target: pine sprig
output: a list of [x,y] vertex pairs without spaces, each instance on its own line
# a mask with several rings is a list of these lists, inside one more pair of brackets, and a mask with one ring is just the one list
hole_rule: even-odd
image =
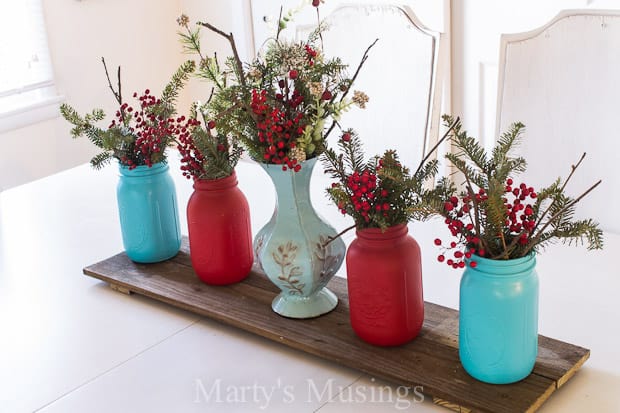
[[293,42],[280,39],[279,35],[296,12],[280,12],[278,35],[265,43],[264,49],[255,60],[247,64],[240,60],[233,34],[224,31],[207,22],[196,23],[230,42],[231,54],[221,68],[215,55],[203,53],[200,47],[200,31],[189,28],[187,16],[182,16],[177,20],[184,29],[180,36],[185,51],[196,53],[200,59],[196,76],[214,83],[213,92],[207,103],[207,110],[218,123],[218,132],[239,142],[253,159],[259,162],[275,164],[298,171],[303,161],[320,155],[326,148],[325,141],[344,112],[350,109],[354,104],[363,107],[369,98],[357,90],[352,99],[345,99],[372,46],[367,49],[360,64],[352,77],[347,75],[347,66],[338,58],[326,58],[321,51],[322,32],[327,27],[321,22],[305,41]]
[[[455,268],[462,268],[465,260],[474,253],[490,259],[509,259],[523,257],[544,248],[547,244],[560,240],[569,244],[587,244],[588,249],[600,249],[603,245],[602,232],[593,219],[575,220],[576,205],[602,182],[597,182],[575,199],[565,193],[566,186],[584,158],[585,153],[572,168],[565,181],[559,178],[547,187],[537,191],[523,183],[517,186],[513,181],[513,177],[526,169],[526,160],[510,153],[520,143],[525,125],[516,122],[502,135],[488,157],[480,143],[458,127],[454,131],[452,139],[456,151],[445,156],[462,175],[461,191],[446,179],[440,181],[434,190],[442,201],[435,204],[438,213],[444,216],[451,232],[459,241],[460,247],[442,247],[447,251],[456,249],[454,259],[450,258],[446,262]],[[442,253],[438,259],[443,262],[445,257]],[[449,122],[452,118],[445,116],[444,121]],[[436,240],[436,245],[441,245],[441,240]]]
[[[180,66],[164,89],[160,100],[151,95],[148,88],[139,99],[139,108],[135,110],[123,101],[120,66],[117,71],[117,84],[116,89],[112,84],[104,58],[102,59],[108,86],[119,106],[114,118],[106,129],[96,125],[106,117],[103,109],[95,109],[82,117],[75,109],[66,103],[61,105],[60,114],[73,126],[70,133],[73,138],[86,136],[89,141],[103,151],[91,159],[91,165],[97,170],[109,163],[112,158],[116,158],[121,164],[131,169],[143,165],[149,166],[166,160],[165,149],[174,139],[173,135],[180,133],[184,117],[175,120],[170,118],[176,113],[175,102],[181,89],[195,68],[194,61],[187,61]],[[138,99],[138,94],[134,93],[133,97]]]
[[[438,160],[429,160],[429,153],[424,157],[416,171],[412,174],[410,170],[400,162],[397,151],[387,149],[381,157],[375,156],[366,161],[363,155],[362,143],[355,131],[348,129],[343,132],[338,143],[339,152],[327,147],[321,157],[325,172],[336,181],[327,190],[327,194],[343,213],[352,217],[358,229],[369,228],[380,228],[384,230],[391,226],[406,223],[412,219],[423,220],[435,215],[443,193],[452,188],[451,183],[431,189],[427,189],[428,183],[433,181],[438,171]],[[430,152],[435,151],[439,144],[448,138],[449,132],[459,124],[458,118]]]
[[108,152],[103,152],[94,156],[90,161],[91,166],[95,169],[100,169],[109,164],[112,158],[112,154]]
[[[521,140],[525,127],[522,123],[518,122],[511,125],[508,131],[502,134],[499,138],[497,143],[492,150],[491,163],[487,167],[488,171],[495,171],[494,176],[500,181],[505,181],[511,173],[517,173],[525,171],[526,165],[525,160],[521,157],[512,158],[508,156],[510,151],[517,147]],[[501,168],[498,166],[504,166]]]
[[[182,169],[184,177],[205,180],[221,179],[231,175],[242,154],[243,150],[236,140],[229,139],[226,135],[216,129],[217,122],[211,118],[204,105],[194,103],[191,110],[188,130],[179,136],[177,147],[181,155]],[[202,121],[197,120],[200,116]]]
[[196,66],[195,62],[191,60],[187,60],[178,68],[167,85],[166,85],[161,94],[161,104],[152,106],[154,107],[153,114],[166,118],[175,113],[174,105],[178,96],[180,91],[189,79],[190,75],[195,71]]

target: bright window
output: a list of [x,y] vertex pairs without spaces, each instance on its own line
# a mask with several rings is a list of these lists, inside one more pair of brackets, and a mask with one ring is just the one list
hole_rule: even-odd
[[48,47],[41,0],[1,0],[0,5],[0,132],[43,120],[57,114],[57,105],[60,100],[56,93],[53,80],[53,72]]

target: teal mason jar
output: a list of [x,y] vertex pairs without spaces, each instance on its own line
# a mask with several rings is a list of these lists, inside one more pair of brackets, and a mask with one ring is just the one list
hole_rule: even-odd
[[178,253],[181,243],[181,238],[175,186],[169,172],[169,166],[164,163],[157,163],[151,167],[139,166],[132,170],[120,164],[120,177],[117,188],[117,197],[123,242],[126,253],[131,260],[140,263],[152,263],[169,259]]
[[494,384],[504,384],[518,381],[528,376],[533,369],[537,355],[538,345],[538,298],[539,284],[535,268],[536,262],[535,253],[526,257],[508,260],[494,260],[473,256],[471,260],[477,263],[475,268],[468,266],[463,275],[460,286],[459,343],[459,355],[463,366],[470,375],[481,381]]

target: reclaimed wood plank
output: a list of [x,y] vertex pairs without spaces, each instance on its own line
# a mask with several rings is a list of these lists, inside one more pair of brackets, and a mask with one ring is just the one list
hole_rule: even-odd
[[430,303],[425,303],[425,321],[420,335],[413,341],[403,346],[387,348],[376,347],[359,340],[350,327],[346,280],[336,277],[328,285],[340,299],[339,304],[333,312],[315,319],[293,320],[281,317],[271,310],[271,301],[279,290],[256,268],[244,282],[228,286],[207,286],[194,275],[188,253],[188,244],[184,242],[181,252],[171,260],[149,265],[133,263],[122,253],[84,269],[85,274],[107,282],[124,292],[134,292],[242,329],[299,350],[366,373],[398,385],[419,386],[440,405],[460,411],[505,413],[514,412],[534,412],[560,386],[574,374],[589,356],[589,350],[543,336],[539,337],[539,356],[533,373],[522,381],[508,385],[491,385],[474,380],[463,370],[458,357],[458,311]]

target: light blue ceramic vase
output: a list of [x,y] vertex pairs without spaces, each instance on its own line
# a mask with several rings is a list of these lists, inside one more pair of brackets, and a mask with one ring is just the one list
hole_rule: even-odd
[[123,242],[126,253],[131,260],[140,263],[152,263],[169,259],[178,253],[181,243],[181,237],[175,187],[174,183],[169,173],[169,165],[162,163],[157,163],[151,167],[139,166],[132,170],[125,166],[119,165],[120,177],[117,187],[117,198]]
[[347,247],[340,237],[328,243],[329,238],[337,235],[336,230],[325,222],[316,212],[311,204],[309,188],[312,171],[316,163],[316,158],[302,162],[302,168],[298,173],[291,170],[283,171],[281,165],[261,164],[272,180],[276,188],[277,200],[275,211],[269,222],[259,231],[254,240],[255,258],[271,281],[279,287],[282,292],[273,300],[272,307],[275,312],[283,316],[293,318],[310,318],[319,316],[333,310],[337,304],[337,297],[325,286],[342,264]]
[[537,274],[535,270],[536,263],[535,254],[526,257],[508,260],[494,260],[473,256],[472,260],[477,263],[476,268],[467,267],[462,278],[460,286],[459,341],[459,355],[463,366],[469,374],[480,381],[496,384],[504,384],[518,381],[528,376],[534,367],[538,348],[538,295],[539,287]]

